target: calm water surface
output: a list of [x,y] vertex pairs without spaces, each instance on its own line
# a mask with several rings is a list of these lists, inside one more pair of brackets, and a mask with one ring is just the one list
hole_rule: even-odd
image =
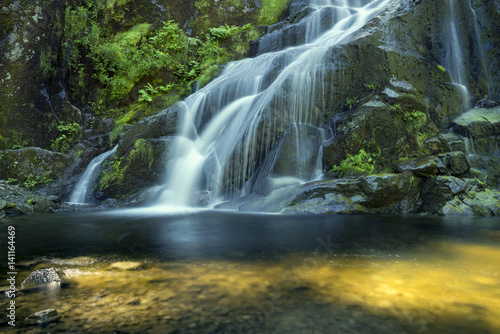
[[[0,331],[15,333],[417,333],[500,333],[500,219],[463,219],[415,216],[304,216],[258,215],[211,211],[180,214],[153,214],[143,210],[71,214],[37,215],[14,218],[0,223],[1,244],[6,245],[8,224],[16,227],[17,287],[33,270],[54,267],[65,273],[68,283],[59,287],[18,294],[16,301],[17,328],[6,325],[6,311],[2,312]],[[22,326],[22,320],[30,313],[53,307],[62,315],[61,320],[45,327]],[[0,256],[0,280],[7,282],[6,249]],[[0,308],[5,311],[9,300],[2,298]]]

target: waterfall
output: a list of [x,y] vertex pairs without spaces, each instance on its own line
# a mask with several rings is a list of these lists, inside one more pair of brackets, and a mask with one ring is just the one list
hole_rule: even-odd
[[84,204],[88,203],[88,194],[92,193],[88,191],[93,187],[99,172],[101,164],[110,156],[116,152],[118,146],[116,146],[111,150],[101,154],[93,159],[82,175],[79,181],[76,185],[74,190],[70,198],[70,203],[79,204]]
[[455,84],[459,87],[463,100],[466,101],[466,109],[468,108],[469,92],[468,93],[466,74],[466,67],[464,53],[465,48],[459,37],[459,33],[457,25],[459,21],[455,11],[456,0],[447,0],[448,4],[448,16],[445,21],[446,22],[445,33],[445,66],[448,71],[453,82]]
[[[326,57],[333,47],[348,42],[350,37],[370,20],[388,9],[396,0],[328,0],[311,2],[312,12],[306,19],[304,44],[262,54],[256,57],[229,63],[220,75],[207,85],[188,97],[181,105],[184,111],[180,123],[180,128],[172,149],[167,166],[165,189],[159,197],[158,204],[178,207],[192,205],[196,200],[194,194],[198,191],[209,191],[214,200],[245,195],[250,192],[257,172],[269,153],[275,150],[284,134],[297,128],[297,124],[308,124],[315,127],[322,126],[324,112],[328,107],[325,96],[334,96],[334,89],[328,87],[327,68],[341,66]],[[330,24],[329,29],[322,29],[325,16]],[[316,174],[303,176],[307,179],[313,178]],[[297,147],[302,147],[299,141]],[[298,175],[303,175],[299,170]]]

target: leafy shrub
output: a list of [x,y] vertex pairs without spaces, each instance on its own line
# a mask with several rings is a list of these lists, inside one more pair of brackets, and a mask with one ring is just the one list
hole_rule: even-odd
[[335,173],[343,177],[343,176],[356,175],[362,175],[372,173],[376,167],[374,165],[375,161],[374,159],[380,155],[380,151],[377,153],[368,153],[363,149],[361,149],[358,154],[355,155],[347,154],[347,157],[341,162],[339,166],[334,166],[331,171]]
[[68,124],[62,122],[57,126],[58,132],[59,130],[59,135],[56,139],[52,140],[52,148],[56,151],[64,153],[67,151],[71,144],[73,144],[80,137],[81,133],[81,128],[79,124],[75,122]]

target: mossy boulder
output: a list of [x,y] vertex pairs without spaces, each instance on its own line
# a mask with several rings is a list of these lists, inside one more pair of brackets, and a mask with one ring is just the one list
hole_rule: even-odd
[[471,165],[466,156],[463,152],[458,151],[456,152],[451,152],[444,154],[438,156],[443,163],[446,167],[451,175],[456,176],[462,176],[469,172]]
[[379,172],[383,170],[391,170],[394,162],[403,158],[414,158],[422,155],[425,151],[424,140],[437,134],[438,130],[427,114],[425,106],[414,97],[408,95],[391,97],[384,92],[380,97],[373,98],[355,108],[352,112],[348,112],[336,118],[334,138],[323,145],[323,166],[327,171],[336,166],[340,166],[349,156],[355,156],[362,150],[372,155],[372,162],[373,168],[368,172]]
[[72,158],[68,155],[46,150],[36,147],[23,148],[25,149],[0,151],[0,179],[15,179],[20,183],[29,183],[28,187],[33,187],[39,184],[45,184],[50,183],[53,179],[57,178],[70,162]]
[[428,177],[435,176],[439,174],[447,174],[447,169],[443,163],[440,159],[434,156],[429,156],[420,159],[408,161],[400,163],[396,166],[396,170],[401,173],[407,172],[411,172],[413,175],[421,177]]
[[118,142],[118,153],[119,155],[129,151],[138,139],[146,139],[157,138],[165,136],[171,136],[176,134],[179,120],[179,118],[183,112],[182,104],[176,104],[162,111],[156,115],[142,119],[129,129]]
[[453,127],[454,131],[466,137],[479,138],[484,138],[492,136],[500,136],[500,107],[486,109],[482,108],[475,108],[470,110],[453,120]]
[[111,162],[103,164],[101,173],[99,176],[99,181],[95,195],[98,200],[103,200],[107,198],[111,198],[124,199],[136,192],[148,187],[163,183],[166,172],[167,157],[173,141],[173,137],[167,137],[156,139],[137,139],[134,144],[127,152],[122,155],[116,155]]
[[491,189],[486,189],[479,192],[470,192],[467,194],[457,196],[448,202],[439,210],[439,214],[447,216],[476,216],[474,217],[483,216],[500,216],[500,192],[489,190]]
[[437,213],[445,204],[448,201],[458,194],[464,193],[467,189],[467,183],[461,179],[451,176],[437,176],[425,180],[422,186],[421,193],[420,195],[423,201],[423,205],[422,208],[424,212]]

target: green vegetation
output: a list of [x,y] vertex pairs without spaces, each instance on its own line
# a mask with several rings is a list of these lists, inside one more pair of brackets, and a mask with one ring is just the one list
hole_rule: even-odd
[[15,131],[12,131],[11,137],[12,143],[13,141],[12,149],[21,149],[29,146],[28,142],[27,141],[23,139],[23,135]]
[[78,123],[74,122],[69,124],[62,122],[57,127],[59,134],[57,138],[52,141],[52,148],[59,152],[65,153],[68,149],[74,142],[78,140],[81,134],[81,127]]
[[[198,80],[200,87],[204,85],[220,72],[220,65],[246,56],[248,49],[248,41],[259,36],[258,31],[252,31],[252,25],[248,23],[242,26],[231,26],[227,24],[217,27],[207,27],[201,37],[191,38],[172,20],[164,22],[159,26],[140,21],[126,30],[115,33],[113,23],[118,21],[115,13],[126,13],[124,6],[128,1],[114,1],[92,0],[83,5],[69,6],[65,9],[62,27],[63,57],[71,94],[74,100],[79,99],[82,105],[90,105],[93,111],[102,117],[112,117],[116,120],[121,120],[120,125],[129,124],[166,107],[189,93],[193,82]],[[41,54],[42,76],[46,78],[53,76],[54,56],[48,51]],[[149,107],[138,106],[125,107],[135,100]],[[203,2],[197,2],[196,7],[202,6],[206,11],[211,7]],[[278,6],[273,3],[266,5],[267,11]],[[135,110],[132,118],[129,114],[131,109]],[[245,37],[238,35],[245,31]]]
[[375,158],[380,155],[380,150],[376,153],[368,153],[363,149],[361,149],[358,154],[355,155],[347,154],[347,156],[339,165],[332,168],[332,172],[341,176],[355,176],[367,174],[372,173],[375,169]]
[[99,179],[99,184],[98,186],[101,191],[108,188],[111,184],[118,183],[122,181],[124,177],[123,169],[121,165],[123,158],[117,158],[116,155],[110,164],[107,160],[103,165],[102,170],[103,170]]
[[348,110],[352,110],[353,106],[357,104],[358,102],[358,98],[357,96],[352,98],[347,98],[346,101],[346,106],[350,109]]
[[262,8],[258,20],[258,25],[268,25],[273,24],[277,22],[280,16],[288,6],[290,2],[289,0],[261,0]]
[[380,86],[377,82],[375,82],[368,84],[364,84],[365,87],[372,91],[374,91],[381,87]]
[[400,104],[394,104],[396,105],[392,105],[388,108],[392,111],[395,112],[402,111],[402,108]]
[[407,125],[408,131],[410,133],[414,133],[427,123],[427,115],[421,111],[413,110],[412,112],[408,112],[404,113],[403,118],[403,119]]
[[172,84],[170,85],[153,87],[149,82],[144,88],[144,89],[139,90],[140,97],[139,97],[138,101],[141,102],[152,102],[154,96],[155,97],[161,95],[170,93],[176,86]]
[[50,171],[43,174],[45,175],[39,176],[35,176],[31,173],[28,175],[26,180],[24,181],[23,186],[28,189],[29,189],[33,188],[39,184],[47,184],[53,181],[53,180],[54,179],[50,178],[49,179]]

